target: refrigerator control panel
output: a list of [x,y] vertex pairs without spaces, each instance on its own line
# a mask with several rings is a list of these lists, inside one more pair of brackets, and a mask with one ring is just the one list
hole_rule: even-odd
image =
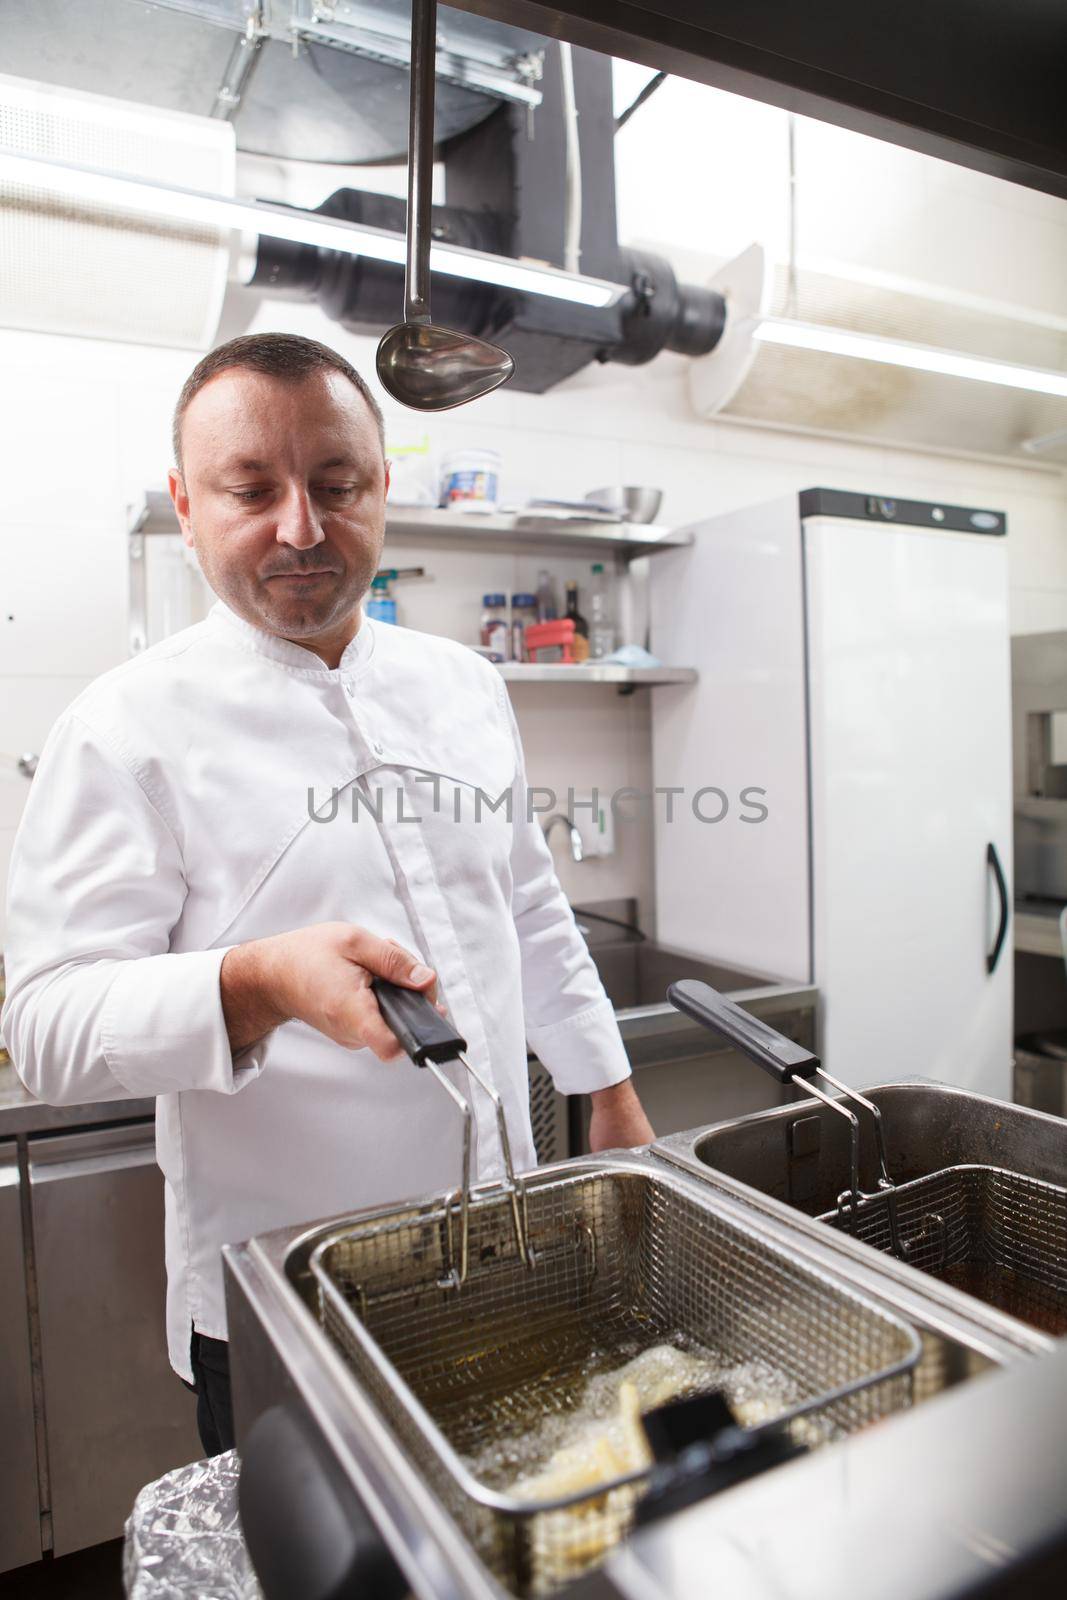
[[939,528],[948,531],[1000,535],[1007,533],[1005,513],[992,510],[910,500],[849,491],[818,488],[802,491],[799,497],[800,517],[823,516],[891,523],[907,526]]

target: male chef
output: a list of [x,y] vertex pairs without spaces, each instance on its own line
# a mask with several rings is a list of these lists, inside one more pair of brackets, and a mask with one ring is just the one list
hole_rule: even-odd
[[[522,751],[502,678],[463,644],[371,621],[361,608],[381,559],[388,480],[381,413],[362,378],[339,354],[308,338],[266,333],[236,338],[207,355],[190,374],[176,406],[171,494],[184,537],[217,598],[207,617],[98,678],[59,719],[45,744],[15,844],[9,881],[5,1038],[24,1085],[52,1105],[156,1096],[157,1156],[165,1177],[168,1341],[172,1366],[196,1390],[201,1438],[209,1455],[233,1446],[220,1246],[268,1229],[454,1187],[459,1177],[461,1120],[441,1086],[402,1056],[368,985],[376,974],[436,999],[468,1041],[468,1057],[502,1096],[517,1168],[536,1164],[528,1107],[527,1039],[562,1093],[591,1095],[593,1149],[639,1144],[651,1138],[609,1002],[555,876],[549,851],[528,803]],[[488,1096],[473,1090],[479,1179],[501,1175],[500,1148]]]

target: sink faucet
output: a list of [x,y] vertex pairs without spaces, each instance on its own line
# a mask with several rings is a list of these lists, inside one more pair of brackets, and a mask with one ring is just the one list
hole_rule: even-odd
[[571,819],[562,813],[556,813],[549,817],[544,826],[544,836],[548,840],[556,824],[562,824],[568,830],[570,849],[573,860],[578,864],[584,860],[584,849],[579,831]]

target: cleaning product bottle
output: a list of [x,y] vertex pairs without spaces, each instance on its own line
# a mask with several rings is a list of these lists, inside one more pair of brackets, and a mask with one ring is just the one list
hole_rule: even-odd
[[390,585],[396,574],[391,570],[378,572],[372,581],[370,598],[365,604],[365,614],[376,621],[396,625],[398,621],[397,604],[391,592]]
[[611,654],[615,647],[616,631],[611,615],[609,580],[602,563],[597,562],[592,565],[592,581],[589,601],[590,619],[589,642],[589,655],[591,660],[599,660]]

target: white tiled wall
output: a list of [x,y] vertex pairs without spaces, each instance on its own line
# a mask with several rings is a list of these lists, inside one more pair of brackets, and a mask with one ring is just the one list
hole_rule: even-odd
[[[13,763],[22,749],[39,749],[58,708],[126,651],[126,510],[146,487],[161,487],[170,461],[170,410],[191,362],[187,353],[0,332],[0,882],[26,788]],[[1020,632],[1067,626],[1067,480],[1056,470],[886,449],[697,419],[689,408],[682,360],[668,355],[644,370],[593,366],[543,397],[506,388],[467,410],[433,419],[385,408],[393,445],[429,438],[436,454],[465,445],[492,446],[502,454],[504,497],[572,496],[619,481],[660,485],[666,491],[661,520],[676,524],[808,486],[824,485],[998,507],[1009,513],[1013,628]],[[1009,297],[1050,314],[1066,312],[1067,204],[814,124],[798,127],[802,251],[875,264],[987,297]],[[671,79],[619,136],[620,234],[670,253],[692,279],[758,236],[778,250],[785,237],[785,114]],[[575,693],[524,686],[514,692],[532,782],[577,792],[648,783],[648,690],[627,698],[592,686]],[[402,616],[410,625],[473,639],[482,591],[533,586],[539,560],[396,547],[396,563],[424,560],[430,576],[398,590]],[[311,305],[254,301],[245,290],[230,291],[218,339],[251,329],[283,328],[319,337],[344,351],[370,377],[374,342],[347,335]],[[574,866],[559,835],[555,844],[565,885],[576,900],[636,893],[647,913],[651,900],[650,853],[640,830],[621,830],[614,858]],[[730,160],[677,161],[698,135],[704,150],[730,150]],[[581,565],[545,560],[561,576],[583,576]],[[714,625],[716,596],[708,595],[709,625]]]

